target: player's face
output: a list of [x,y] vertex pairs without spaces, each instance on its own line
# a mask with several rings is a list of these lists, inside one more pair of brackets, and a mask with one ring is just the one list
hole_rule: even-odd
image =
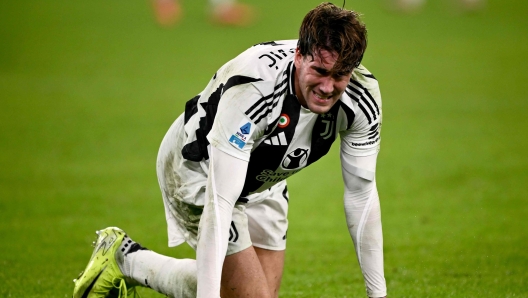
[[321,114],[327,113],[330,109],[338,100],[345,90],[351,75],[350,73],[333,73],[332,69],[338,57],[338,53],[322,50],[313,56],[303,57],[297,48],[295,55],[295,64],[296,68],[295,79],[295,89],[296,95],[301,105],[308,109],[314,113]]

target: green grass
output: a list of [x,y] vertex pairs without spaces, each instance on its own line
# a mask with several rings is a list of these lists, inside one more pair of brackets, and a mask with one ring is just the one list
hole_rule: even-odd
[[[89,259],[95,230],[112,224],[123,228],[144,245],[159,252],[176,257],[194,257],[194,252],[186,246],[168,249],[162,201],[155,176],[155,162],[158,146],[169,125],[183,109],[185,101],[200,91],[220,65],[250,45],[266,40],[294,38],[303,15],[321,1],[246,1],[260,8],[260,21],[249,28],[217,28],[208,23],[204,13],[206,1],[185,1],[185,19],[176,28],[162,29],[154,24],[148,1],[40,1],[0,1],[0,275],[0,297],[70,297],[74,279]],[[489,0],[486,11],[470,15],[454,14],[444,2],[429,3],[422,14],[405,16],[388,12],[376,1],[348,1],[347,6],[362,12],[369,29],[369,48],[363,63],[379,78],[383,98],[384,122],[377,177],[383,212],[386,275],[390,297],[528,297],[528,236],[528,132],[528,22],[525,16],[528,2],[517,0]],[[322,161],[290,179],[290,229],[281,297],[364,297],[364,287],[344,218],[337,146]],[[144,297],[162,297],[148,290],[141,290]]]

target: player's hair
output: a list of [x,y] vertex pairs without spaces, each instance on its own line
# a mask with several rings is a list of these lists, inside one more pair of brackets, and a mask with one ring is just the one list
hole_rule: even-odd
[[338,54],[338,58],[334,66],[332,71],[336,73],[349,73],[360,64],[367,46],[367,31],[365,25],[360,21],[358,13],[353,11],[338,7],[331,3],[324,2],[313,9],[305,16],[301,25],[299,32],[298,46],[300,53],[303,57],[312,56],[312,58],[322,50],[326,50],[330,52],[334,51]]

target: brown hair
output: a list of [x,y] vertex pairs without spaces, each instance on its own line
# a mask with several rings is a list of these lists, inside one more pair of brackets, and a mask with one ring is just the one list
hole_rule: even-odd
[[334,51],[338,54],[338,58],[334,66],[332,71],[336,73],[349,73],[360,64],[367,46],[367,31],[365,25],[360,21],[358,13],[353,11],[338,7],[331,3],[325,2],[319,5],[310,11],[304,18],[299,31],[298,47],[301,55],[305,57],[309,55],[313,58],[315,54],[319,54],[320,50]]

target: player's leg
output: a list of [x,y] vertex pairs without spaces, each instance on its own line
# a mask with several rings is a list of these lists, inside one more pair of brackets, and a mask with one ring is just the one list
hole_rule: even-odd
[[196,273],[196,260],[192,259],[178,259],[162,255],[142,247],[137,244],[136,249],[126,250],[129,248],[123,246],[122,253],[117,255],[116,259],[120,269],[125,277],[127,284],[138,285],[150,288],[169,297],[196,297],[197,290]]
[[[125,235],[123,231],[117,228],[108,228],[101,231],[95,245],[95,250],[86,269],[75,282],[74,297],[106,297],[116,291],[121,292],[130,290],[139,285],[150,287],[171,297],[196,297],[196,261],[188,259],[176,259],[161,255],[146,249]],[[188,229],[197,234],[199,216],[195,215],[191,205],[182,204],[182,206],[177,205],[179,201],[175,194],[181,186],[178,182],[180,177],[175,177],[174,167],[179,161],[175,152],[179,151],[184,138],[180,132],[183,128],[183,119],[181,115],[173,124],[164,138],[158,154],[157,167],[157,172],[165,208],[169,235],[169,245],[174,246],[183,243],[190,233],[183,233]]]
[[245,211],[246,207],[245,204],[235,204],[232,215],[232,220],[229,233],[228,244],[227,250],[222,269],[221,284],[221,297],[271,297],[269,291],[266,278],[258,257],[252,245],[251,238],[248,228],[248,219]]
[[258,257],[253,247],[251,246],[243,250],[234,254],[226,256],[222,270],[221,297],[257,297],[268,298],[272,297],[270,294],[265,275]]
[[[108,228],[101,231],[95,245],[95,250],[87,267],[75,282],[74,298],[85,297],[105,297],[120,293],[132,292],[135,286],[141,286],[148,287],[170,297],[196,297],[197,291],[197,276],[196,261],[189,259],[177,259],[158,254],[143,247],[128,237],[125,232],[117,228]],[[234,209],[227,254],[224,264],[222,279],[222,297],[270,297],[265,275],[258,258],[252,246],[247,224],[247,217],[244,211],[246,207],[237,204]],[[186,229],[184,233],[186,241],[195,248],[198,228],[193,221],[199,218],[200,208],[196,208],[180,202],[180,208],[170,208],[165,205],[169,230],[169,237],[181,235],[180,231]],[[177,207],[175,200],[171,206]],[[171,233],[174,229],[178,229],[177,233]],[[176,213],[171,212],[178,209]],[[166,198],[164,194],[164,203]]]
[[[169,246],[176,246],[186,241],[192,246],[196,247],[196,238],[201,210],[199,207],[185,203],[179,198],[178,193],[182,187],[181,183],[182,179],[178,166],[182,161],[178,153],[185,141],[182,132],[184,123],[182,115],[174,121],[163,140],[158,153],[156,170],[164,204],[169,242]],[[120,268],[128,283],[140,285],[151,288],[170,297],[195,297],[197,288],[196,273],[196,260],[188,259],[177,259],[162,255],[146,249],[139,249],[129,252],[124,252],[122,258],[117,257],[121,262]]]
[[285,250],[278,251],[265,249],[254,247],[256,253],[258,257],[266,278],[271,297],[278,297],[283,273],[284,263]]
[[[238,204],[234,207],[227,253],[224,263],[222,272],[221,297],[257,297],[267,298],[271,297],[266,276],[256,253],[252,246],[244,205]],[[149,287],[170,297],[195,297],[197,281],[196,261],[187,259],[182,260],[163,256],[148,250],[138,250],[133,253],[127,254],[124,260],[123,273],[134,283]],[[179,212],[167,217],[167,222],[169,226],[169,238],[171,229],[177,228],[174,223],[184,223],[179,229],[188,229],[184,233],[188,244],[195,247],[197,236],[197,226],[193,224],[194,217],[189,215],[197,215],[200,209],[195,209],[182,203],[180,207],[174,210],[185,210],[185,213]],[[166,206],[166,211],[170,213],[171,209]]]
[[[286,235],[288,227],[288,223],[287,216],[289,199],[286,182],[284,181],[259,194],[255,195],[249,197],[249,202],[246,208],[246,212],[248,219],[248,225],[253,245],[267,279],[269,289],[272,297],[278,297],[282,278],[286,245]],[[252,200],[257,202],[252,204]]]

